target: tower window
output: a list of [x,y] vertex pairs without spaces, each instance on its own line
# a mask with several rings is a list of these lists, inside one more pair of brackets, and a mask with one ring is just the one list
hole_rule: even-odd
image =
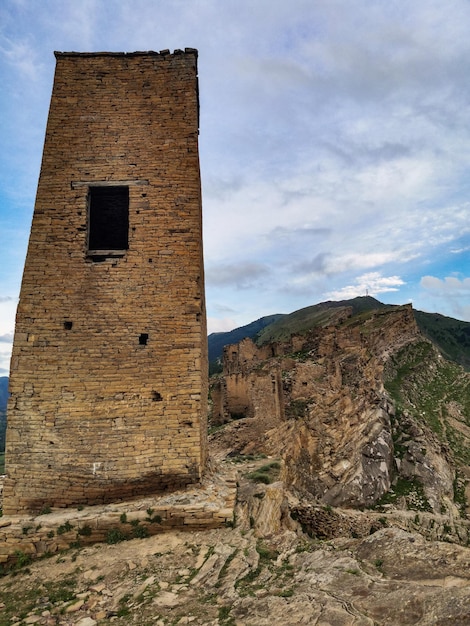
[[129,213],[129,188],[125,186],[93,186],[89,188],[88,204],[89,217],[88,222],[88,248],[90,252],[103,252],[122,251],[128,249]]

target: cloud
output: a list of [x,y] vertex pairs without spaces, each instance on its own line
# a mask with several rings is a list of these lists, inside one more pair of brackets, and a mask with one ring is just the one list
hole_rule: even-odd
[[443,280],[433,276],[422,276],[420,283],[423,288],[441,297],[454,296],[470,296],[470,278],[465,278],[461,280],[456,277],[445,277]]
[[373,296],[383,293],[399,291],[397,290],[406,283],[398,276],[383,277],[379,272],[371,272],[360,276],[355,279],[355,284],[346,286],[339,289],[326,293],[325,297],[329,299],[336,300],[350,299],[355,297],[368,295]]
[[236,310],[232,307],[225,304],[216,303],[212,303],[212,308],[216,311],[221,314],[236,313]]
[[[41,155],[54,63],[52,50],[153,50],[198,47],[201,109],[200,141],[208,311],[222,321],[234,318],[241,324],[273,311],[293,310],[323,299],[326,292],[343,296],[403,289],[407,299],[421,292],[443,303],[438,294],[469,294],[465,289],[418,281],[424,273],[442,277],[437,259],[446,267],[464,266],[470,231],[468,148],[470,144],[470,84],[467,78],[470,68],[470,4],[465,0],[452,0],[452,8],[438,0],[416,0],[398,11],[396,2],[283,0],[242,0],[238,2],[141,0],[63,2],[59,0],[3,0],[0,7],[0,45],[2,86],[3,154],[0,158],[0,231],[10,234],[13,223],[21,234],[14,239],[5,235],[0,257],[0,268],[22,266]],[[13,327],[14,306],[0,317],[0,334]],[[15,293],[9,286],[2,293]]]
[[421,278],[420,284],[424,291],[425,298],[424,303],[424,309],[430,311],[438,311],[444,314],[463,320],[470,321],[470,306],[469,302],[470,294],[470,278],[460,278],[457,276],[449,276],[442,279],[430,275],[426,275]]
[[27,81],[37,82],[42,77],[42,73],[44,69],[44,64],[37,59],[37,51],[32,42],[24,39],[23,40],[13,41],[6,37],[0,38],[0,54],[13,69],[24,77]]
[[237,264],[222,264],[206,269],[206,282],[211,286],[226,287],[230,286],[240,289],[247,289],[259,285],[260,281],[268,276],[270,272],[269,268],[262,264],[253,262],[246,262]]
[[216,318],[208,316],[207,320],[208,330],[208,334],[222,332],[226,332],[231,330],[237,327],[237,323],[234,319],[230,318]]
[[314,227],[306,224],[297,228],[291,228],[283,226],[277,226],[266,234],[266,238],[269,240],[273,240],[277,242],[284,242],[288,243],[297,242],[301,239],[311,240],[317,238],[327,238],[332,232],[331,228],[321,227]]
[[13,332],[9,332],[2,335],[0,335],[0,343],[3,343],[12,344],[13,340],[14,333]]
[[294,265],[291,270],[295,275],[302,274],[326,274],[326,267],[327,253],[320,253],[312,257],[304,260]]

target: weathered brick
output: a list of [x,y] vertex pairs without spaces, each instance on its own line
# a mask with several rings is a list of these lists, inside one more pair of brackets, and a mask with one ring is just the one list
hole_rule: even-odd
[[[51,506],[100,503],[150,493],[200,480],[206,460],[206,386],[207,364],[198,137],[197,52],[190,50],[177,56],[152,53],[56,53],[57,63],[34,214],[19,303],[11,368],[4,497],[4,513],[9,514]],[[88,248],[90,187],[108,185],[129,187],[129,246],[122,255],[90,256]]]

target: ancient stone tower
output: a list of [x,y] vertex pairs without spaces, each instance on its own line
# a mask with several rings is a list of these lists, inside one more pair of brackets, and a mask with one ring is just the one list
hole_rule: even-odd
[[206,452],[207,355],[202,252],[201,199],[198,148],[198,101],[197,50],[153,53],[56,53],[56,70],[33,220],[18,309],[11,369],[6,458],[7,477],[4,489],[4,514],[57,506],[107,502],[197,482],[204,468]]

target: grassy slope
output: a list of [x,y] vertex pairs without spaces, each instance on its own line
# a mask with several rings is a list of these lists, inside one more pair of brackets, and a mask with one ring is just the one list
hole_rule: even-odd
[[[418,420],[424,420],[439,437],[448,443],[457,458],[466,464],[470,464],[470,438],[466,434],[470,425],[470,377],[459,365],[441,358],[437,350],[428,342],[423,341],[406,346],[393,356],[386,369],[386,388],[396,403],[399,414],[405,410]],[[452,409],[458,408],[457,414]],[[455,414],[453,419],[451,413]]]
[[470,371],[470,323],[458,320],[435,313],[426,313],[419,311],[414,311],[415,318],[422,333],[429,339],[436,344],[443,355],[450,360],[460,364],[468,371]]
[[316,326],[327,326],[332,318],[338,311],[338,309],[352,307],[354,315],[373,310],[383,308],[387,306],[371,297],[367,296],[343,301],[330,301],[304,308],[284,316],[262,330],[257,336],[257,343],[262,344],[277,341],[285,340],[293,334],[301,334],[305,333],[310,329]]

